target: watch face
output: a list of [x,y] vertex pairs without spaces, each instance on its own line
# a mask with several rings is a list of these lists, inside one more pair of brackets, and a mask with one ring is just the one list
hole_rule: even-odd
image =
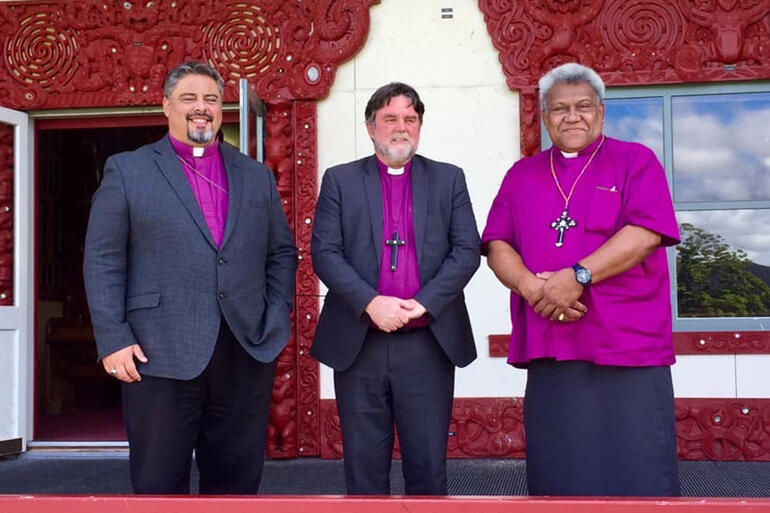
[[591,273],[587,269],[581,268],[576,271],[576,277],[577,281],[583,285],[590,283],[591,277]]

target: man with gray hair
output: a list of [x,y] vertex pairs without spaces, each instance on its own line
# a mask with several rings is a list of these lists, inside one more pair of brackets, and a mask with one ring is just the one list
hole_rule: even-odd
[[169,134],[156,143],[110,157],[105,164],[104,177],[93,199],[85,248],[84,277],[99,358],[106,372],[122,382],[123,404],[130,450],[131,480],[135,493],[188,494],[193,450],[200,471],[200,494],[252,494],[258,491],[262,471],[269,406],[277,357],[289,338],[291,329],[289,315],[293,301],[296,252],[271,171],[217,138],[222,121],[223,82],[217,70],[204,63],[184,63],[170,71],[164,88],[163,109],[169,123]]
[[547,150],[516,162],[506,175],[490,211],[482,239],[482,251],[499,280],[510,290],[512,326],[508,363],[528,370],[524,404],[529,494],[540,495],[642,495],[666,496],[679,495],[673,397],[670,366],[674,361],[669,281],[665,248],[680,241],[665,172],[651,150],[639,144],[610,139],[602,134],[604,115],[604,86],[596,71],[572,62],[551,70],[539,81],[543,123],[554,145]]

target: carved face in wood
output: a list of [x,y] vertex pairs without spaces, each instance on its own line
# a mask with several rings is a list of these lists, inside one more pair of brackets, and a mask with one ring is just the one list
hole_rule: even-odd
[[563,151],[572,153],[577,152],[587,147],[601,135],[604,117],[604,107],[593,88],[587,82],[574,83],[558,83],[553,86],[546,97],[546,110],[542,112],[543,123],[551,139],[556,147]]
[[375,123],[367,123],[367,130],[374,144],[376,154],[381,161],[392,168],[398,168],[403,166],[412,158],[418,147],[421,125],[418,114],[415,110],[410,99],[403,95],[394,97],[385,105],[375,112]]
[[169,98],[163,98],[163,110],[169,121],[169,132],[175,139],[193,146],[205,146],[213,141],[220,128],[222,121],[222,98],[216,83],[210,76],[190,74],[181,78],[172,92]]

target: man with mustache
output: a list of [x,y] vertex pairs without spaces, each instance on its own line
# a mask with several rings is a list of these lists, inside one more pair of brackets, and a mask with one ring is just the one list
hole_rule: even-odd
[[207,63],[184,63],[169,72],[164,87],[163,109],[169,123],[169,136],[134,151],[113,155],[105,164],[104,177],[93,199],[85,248],[84,277],[99,358],[106,372],[122,382],[123,403],[130,450],[131,481],[135,493],[164,494],[188,494],[193,450],[200,471],[200,494],[252,494],[258,491],[262,471],[269,406],[277,357],[289,338],[297,253],[283,212],[272,172],[216,138],[222,121],[223,78]]
[[311,354],[334,369],[335,390],[343,437],[345,474],[348,494],[390,494],[390,469],[394,440],[394,422],[398,432],[407,494],[447,494],[445,465],[448,430],[452,407],[455,366],[465,366],[475,359],[476,351],[462,291],[480,263],[479,237],[462,169],[416,155],[425,107],[413,87],[393,82],[376,90],[365,108],[366,129],[374,144],[374,155],[326,170],[316,210],[311,248],[314,270],[329,289],[317,326]]

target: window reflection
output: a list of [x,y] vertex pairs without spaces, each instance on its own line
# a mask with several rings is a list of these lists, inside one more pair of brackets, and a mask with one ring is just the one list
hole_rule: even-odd
[[746,200],[770,200],[770,122],[770,93],[742,93],[688,96],[677,96],[672,98],[673,166],[674,200],[678,202],[735,201]]
[[645,98],[623,98],[605,99],[605,117],[604,132],[607,136],[626,141],[632,141],[641,143],[652,149],[661,163],[663,163],[664,147],[663,122],[663,99],[659,97],[649,97]]
[[677,211],[682,243],[676,247],[677,256],[676,260],[678,312],[680,317],[770,317],[770,231],[763,227],[770,226],[770,210]]

